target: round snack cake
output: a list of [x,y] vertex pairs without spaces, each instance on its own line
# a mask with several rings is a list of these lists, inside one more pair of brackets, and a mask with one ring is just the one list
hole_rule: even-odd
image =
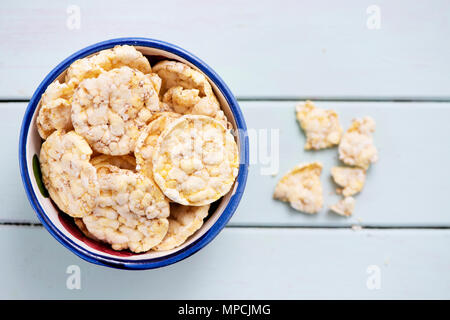
[[106,207],[110,206],[120,213],[131,213],[139,216],[143,216],[148,219],[159,218],[165,218],[169,216],[169,204],[167,200],[156,185],[148,178],[140,174],[130,170],[122,169],[112,165],[100,164],[96,167],[100,188],[100,193],[97,199],[96,207]]
[[171,123],[176,119],[180,117],[178,113],[164,112],[157,115],[158,116],[145,127],[137,141],[135,149],[136,162],[138,171],[145,176],[153,179],[153,170],[152,172],[153,155],[158,139],[161,134],[167,127]]
[[200,72],[183,63],[175,61],[164,60],[158,63],[154,66],[153,70],[162,80],[160,92],[161,99],[163,104],[168,106],[170,110],[182,114],[187,114],[206,115],[212,117],[221,122],[227,128],[228,122],[223,112],[210,84],[205,76]]
[[183,205],[200,206],[214,202],[229,191],[234,182],[238,172],[239,165],[238,148],[233,136],[221,123],[210,117],[198,115],[185,115],[174,121],[169,126],[161,135],[158,140],[153,159],[153,173],[154,179],[164,194],[173,201]]
[[89,161],[92,151],[89,145],[83,138],[73,131],[66,133],[58,129],[50,135],[42,145],[40,153],[40,161],[43,181],[48,191],[51,198],[61,210],[73,217],[82,217],[91,213],[95,205],[99,190],[96,171]]
[[100,164],[97,168],[97,172],[100,190],[96,205],[91,214],[84,217],[83,221],[89,233],[100,240],[109,243],[116,250],[129,249],[134,252],[142,252],[147,251],[162,241],[168,229],[169,204],[158,188],[153,184],[151,180],[136,173],[110,165]]
[[[73,92],[81,81],[90,78],[95,78],[104,72],[120,67],[125,66],[138,70],[145,74],[150,73],[151,69],[149,62],[143,55],[132,46],[124,45],[101,51],[89,57],[77,60],[68,68],[65,78],[65,83],[61,83],[57,80],[50,84],[43,95],[37,119],[37,125],[40,136],[45,139],[56,130],[61,129],[68,131],[73,129],[71,117],[71,105]],[[161,86],[161,80],[157,74],[148,74],[158,94]]]
[[95,78],[104,72],[126,66],[139,71],[145,74],[151,73],[151,67],[149,62],[146,57],[132,46],[126,45],[122,45],[113,47],[115,48],[103,50],[91,56],[77,60],[68,68],[65,78],[65,82],[70,84],[76,87],[79,83],[88,78]]
[[134,151],[135,142],[139,135],[139,130],[145,126],[151,118],[153,112],[159,111],[159,100],[149,76],[128,67],[123,67],[100,74],[97,78],[87,79],[80,83],[73,96],[71,119],[76,132],[85,138],[95,151],[110,155],[125,155]]
[[210,205],[200,206],[197,207],[193,206],[185,206],[174,203],[172,203],[170,216],[168,220],[169,222],[169,228],[167,233],[162,242],[152,249],[156,251],[163,251],[170,250],[179,246],[182,244],[203,225],[203,221],[207,216]]
[[65,83],[61,83],[57,80],[48,86],[41,99],[41,104],[36,122],[39,134],[43,139],[47,139],[50,134],[57,130],[62,130],[69,131],[73,129],[71,118],[71,101],[73,92],[73,88]]

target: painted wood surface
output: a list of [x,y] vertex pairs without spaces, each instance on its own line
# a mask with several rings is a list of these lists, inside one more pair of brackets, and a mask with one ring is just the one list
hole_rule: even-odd
[[[355,0],[333,1],[227,1],[137,1],[131,4],[121,1],[33,1],[18,0],[0,2],[0,133],[1,163],[0,180],[0,246],[5,258],[0,267],[0,298],[137,299],[196,299],[246,298],[255,299],[338,298],[375,299],[406,298],[421,299],[450,298],[450,206],[447,200],[450,191],[449,150],[450,85],[449,2],[445,0],[421,2],[380,0],[375,3]],[[242,202],[229,224],[213,242],[194,256],[167,268],[137,272],[120,271],[93,265],[83,261],[58,244],[42,226],[28,226],[39,223],[25,196],[18,168],[18,134],[26,102],[7,103],[11,100],[28,100],[44,77],[54,66],[77,50],[99,41],[123,36],[139,36],[166,40],[194,53],[216,70],[238,97],[250,130],[252,162],[247,186]],[[273,188],[280,177],[298,162],[317,160],[324,163],[322,178],[327,206],[337,199],[329,173],[330,167],[338,163],[336,149],[313,152],[303,152],[304,136],[294,119],[295,101],[299,98],[318,98],[317,106],[338,110],[343,126],[347,128],[352,117],[371,115],[377,122],[375,140],[381,159],[370,169],[365,189],[358,196],[354,218],[342,218],[324,210],[314,217],[295,212],[286,204],[272,200]],[[82,290],[69,290],[66,286],[69,265],[80,266]],[[278,165],[266,157],[274,141],[279,141]],[[373,3],[381,18],[379,29],[367,27],[374,15]],[[381,288],[370,290],[366,284],[379,271]],[[268,150],[258,139],[277,131],[280,137],[268,140]],[[69,23],[79,9],[81,28],[71,28]],[[359,231],[354,225],[366,227]]]
[[[160,269],[144,271],[122,271],[96,266],[83,261],[62,247],[41,227],[0,226],[0,250],[9,259],[0,265],[0,298],[69,299],[232,299],[290,299],[294,298],[315,299],[337,299],[358,298],[373,299],[402,298],[428,299],[435,298],[450,298],[450,257],[448,253],[450,230],[370,230],[356,231],[336,229],[279,229],[227,228],[208,246],[193,256],[174,265]],[[68,290],[65,283],[70,275],[66,273],[68,267],[73,265],[80,267],[81,290]]]
[[[119,0],[97,1],[80,0],[70,2],[45,0],[37,1],[16,0],[0,2],[0,31],[2,58],[0,64],[0,97],[19,99],[29,98],[44,76],[59,62],[81,48],[99,41],[124,36],[140,36],[161,39],[178,45],[194,53],[213,67],[230,86],[235,95],[242,97],[283,97],[288,96],[327,97],[355,97],[450,98],[449,62],[450,2],[445,0],[413,1],[401,0],[397,1],[381,0],[375,3],[380,13],[380,29],[369,29],[374,17],[373,2],[355,0],[335,1],[324,0],[308,1],[283,0],[279,1],[173,1],[133,1],[133,5]],[[79,30],[73,19],[79,11]]]
[[[339,164],[337,148],[319,151],[303,151],[305,136],[295,120],[295,102],[240,102],[249,128],[251,162],[248,181],[244,196],[230,224],[242,226],[348,226],[356,224],[367,226],[402,226],[415,227],[419,226],[450,227],[450,204],[447,200],[450,189],[450,156],[447,139],[450,135],[450,128],[447,124],[450,114],[450,103],[318,102],[317,106],[337,110],[344,128],[348,127],[353,117],[373,116],[377,123],[377,130],[374,135],[375,143],[379,150],[379,161],[369,169],[364,190],[355,197],[357,201],[354,217],[345,218],[330,212],[327,207],[340,199],[335,193],[336,186],[330,178],[330,167]],[[11,210],[0,210],[0,220],[14,222],[39,222],[25,198],[17,163],[18,131],[26,103],[0,104],[5,125],[0,127],[0,133],[4,138],[0,142],[4,154],[0,179],[9,185],[0,195],[0,202]],[[271,199],[274,188],[281,176],[298,163],[318,160],[325,166],[321,177],[324,190],[325,205],[322,211],[313,216],[294,211],[287,204]]]

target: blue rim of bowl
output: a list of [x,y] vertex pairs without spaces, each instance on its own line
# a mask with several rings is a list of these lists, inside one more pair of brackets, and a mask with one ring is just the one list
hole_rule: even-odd
[[[207,64],[191,53],[175,45],[163,41],[146,38],[127,37],[108,40],[91,45],[71,55],[54,68],[45,78],[38,87],[32,97],[25,112],[21,128],[19,140],[19,161],[20,171],[25,190],[30,203],[44,227],[50,232],[55,239],[72,252],[86,261],[96,264],[120,269],[139,270],[159,268],[178,262],[196,253],[214,239],[225,226],[234,213],[243,195],[248,174],[249,152],[247,129],[241,110],[233,94],[223,81]],[[53,81],[76,60],[102,50],[125,44],[136,46],[149,47],[166,51],[186,60],[203,72],[218,88],[229,105],[234,117],[238,130],[242,133],[240,141],[240,165],[238,175],[236,179],[237,187],[224,210],[218,219],[204,235],[186,247],[172,254],[160,257],[142,260],[118,259],[94,253],[82,247],[61,232],[48,218],[40,204],[32,187],[26,157],[26,149],[28,132],[36,108],[45,89]]]

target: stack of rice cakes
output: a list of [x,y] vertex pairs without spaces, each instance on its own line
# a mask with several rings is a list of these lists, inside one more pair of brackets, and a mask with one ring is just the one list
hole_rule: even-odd
[[42,96],[37,122],[39,134],[45,140],[41,146],[40,159],[43,181],[54,203],[64,212],[75,219],[75,223],[87,237],[109,244],[115,250],[128,249],[134,253],[171,250],[181,245],[201,227],[211,204],[230,191],[238,173],[239,158],[237,145],[229,129],[230,125],[209,83],[204,75],[181,62],[163,60],[152,67],[147,59],[133,47],[124,45],[101,51],[95,55],[75,61],[67,71],[64,83],[53,82]]

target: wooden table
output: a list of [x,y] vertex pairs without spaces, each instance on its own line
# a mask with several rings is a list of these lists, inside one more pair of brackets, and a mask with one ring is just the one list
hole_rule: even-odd
[[[416,2],[379,0],[374,8],[371,2],[354,0],[278,1],[157,1],[140,0],[131,5],[124,1],[30,1],[14,0],[0,3],[0,88],[2,169],[0,173],[0,251],[3,255],[0,271],[0,298],[134,298],[138,299],[235,298],[287,299],[304,298],[450,298],[450,142],[450,18],[450,2],[437,0]],[[239,100],[249,128],[258,136],[278,132],[279,161],[275,176],[262,174],[266,166],[263,147],[253,138],[251,146],[253,160],[243,200],[229,224],[212,243],[195,255],[179,263],[162,269],[134,272],[109,269],[84,262],[57,243],[39,223],[25,196],[18,169],[18,133],[27,102],[42,79],[56,64],[74,52],[92,43],[122,36],[142,36],[172,42],[198,55],[220,74]],[[381,160],[370,169],[364,190],[357,198],[355,215],[348,219],[337,216],[325,209],[315,216],[295,212],[286,205],[271,199],[273,187],[284,172],[301,161],[319,160],[325,164],[322,178],[327,206],[337,199],[328,169],[338,162],[336,149],[314,152],[303,152],[304,136],[295,121],[294,108],[297,100],[314,99],[318,106],[336,109],[346,128],[353,117],[371,115],[377,122],[376,140]],[[69,290],[66,285],[70,265],[80,266],[81,290]]]

